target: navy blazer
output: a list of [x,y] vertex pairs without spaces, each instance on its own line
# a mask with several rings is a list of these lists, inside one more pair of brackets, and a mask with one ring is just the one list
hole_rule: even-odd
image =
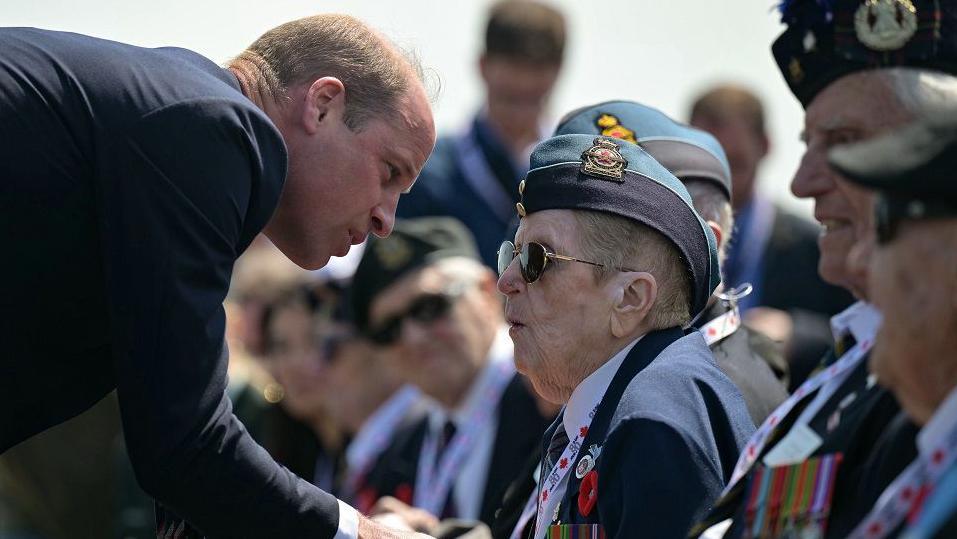
[[0,244],[5,252],[0,277],[5,286],[0,298],[0,453],[24,439],[82,412],[116,387],[127,448],[138,480],[145,490],[209,536],[333,537],[339,525],[337,500],[276,464],[237,421],[226,393],[225,299],[234,262],[266,224],[279,200],[286,172],[286,151],[282,137],[266,115],[243,95],[236,77],[206,58],[184,49],[147,49],[75,34],[24,28],[0,28]]
[[[679,328],[672,328],[647,334],[629,353],[610,384],[591,424],[578,457],[579,462],[593,443],[601,448],[595,467],[597,471],[597,503],[587,516],[580,511],[578,502],[582,481],[570,469],[566,491],[560,506],[559,521],[563,524],[601,524],[608,538],[682,538],[694,522],[706,513],[730,477],[738,455],[754,429],[745,403],[738,389],[718,368],[704,339],[697,331],[685,336]],[[545,435],[543,449],[560,421],[560,417]]]

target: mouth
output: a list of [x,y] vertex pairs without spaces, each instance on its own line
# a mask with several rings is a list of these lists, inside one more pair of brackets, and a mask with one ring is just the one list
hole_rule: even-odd
[[351,230],[349,232],[351,245],[357,245],[365,242],[368,235],[368,233],[355,232]]
[[829,218],[821,217],[817,219],[822,227],[822,233],[826,234],[848,229],[853,227],[853,223],[849,220],[840,218]]

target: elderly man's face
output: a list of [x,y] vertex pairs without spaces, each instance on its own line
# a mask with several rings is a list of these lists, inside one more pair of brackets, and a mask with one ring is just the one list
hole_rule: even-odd
[[[447,406],[454,406],[467,390],[485,362],[492,341],[500,323],[497,301],[493,294],[478,284],[470,284],[458,291],[451,277],[434,266],[428,266],[402,278],[379,294],[370,307],[370,322],[373,327],[379,327],[395,317],[403,317],[398,340],[384,350],[387,359],[394,361],[401,376]],[[438,297],[445,298],[449,309],[433,321],[423,322],[406,315],[416,304]]]
[[410,188],[432,150],[435,134],[431,112],[424,91],[418,84],[414,84],[411,91],[399,100],[399,115],[392,119],[372,119],[355,132],[343,122],[345,93],[331,100],[327,111],[318,113],[319,119],[308,118],[279,124],[288,148],[288,174],[276,212],[266,229],[266,233],[285,255],[302,267],[314,269],[324,266],[331,256],[345,256],[352,245],[360,243],[371,233],[384,237],[391,233],[399,195]]
[[813,198],[815,202],[814,217],[824,226],[819,241],[821,253],[819,271],[823,279],[830,283],[849,289],[860,297],[867,298],[867,276],[860,272],[850,272],[847,263],[848,255],[854,243],[860,236],[860,231],[869,230],[874,197],[872,193],[849,183],[827,165],[827,152],[832,146],[866,139],[906,123],[913,117],[903,109],[891,91],[870,72],[862,72],[843,77],[832,83],[817,95],[806,109],[804,139],[808,146],[791,185],[792,194],[800,198]]
[[[498,282],[499,291],[507,296],[506,320],[510,325],[510,335],[515,345],[515,360],[518,370],[529,377],[538,393],[552,403],[565,403],[576,385],[588,374],[584,370],[594,365],[596,351],[604,351],[611,339],[610,320],[614,294],[611,285],[596,282],[592,265],[573,262],[550,261],[546,272],[535,283],[527,284],[521,277],[518,260],[513,260]],[[544,210],[523,217],[514,242],[519,246],[527,242],[538,242],[552,252],[581,258],[584,252],[579,244],[578,224],[571,210]]]
[[928,419],[936,406],[957,383],[957,361],[953,360],[957,345],[957,219],[903,222],[894,238],[889,243],[875,247],[870,263],[870,289],[873,302],[882,312],[884,319],[871,360],[871,367],[881,383],[893,390],[906,412],[921,424]]

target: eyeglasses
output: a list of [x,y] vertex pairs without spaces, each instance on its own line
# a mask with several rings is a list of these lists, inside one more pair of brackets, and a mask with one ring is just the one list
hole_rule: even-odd
[[411,319],[422,324],[430,324],[448,315],[452,308],[456,299],[465,293],[465,287],[455,287],[440,293],[429,293],[421,295],[412,302],[405,311],[391,317],[371,331],[368,336],[371,341],[379,345],[389,345],[395,343],[401,335],[403,325],[406,319]]
[[884,245],[892,241],[896,235],[902,220],[918,220],[953,217],[957,215],[957,208],[951,202],[936,200],[914,199],[902,199],[882,195],[878,197],[874,209],[877,240],[879,244]]
[[[500,245],[497,262],[499,275],[505,272],[513,259],[518,256],[523,279],[530,284],[539,280],[547,267],[549,260],[568,261],[578,262],[598,267],[605,267],[601,264],[550,252],[541,244],[534,242],[528,242],[522,245],[520,249],[511,242],[507,240]],[[621,267],[619,271],[638,271]]]

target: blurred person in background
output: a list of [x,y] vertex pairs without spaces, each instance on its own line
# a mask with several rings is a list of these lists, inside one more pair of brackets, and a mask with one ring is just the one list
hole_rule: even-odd
[[804,381],[833,342],[827,319],[851,304],[852,298],[845,290],[822,281],[817,271],[819,256],[817,241],[819,230],[814,224],[779,207],[757,189],[759,166],[771,148],[766,129],[764,108],[757,96],[741,86],[725,85],[709,89],[696,99],[691,107],[690,124],[715,135],[728,156],[733,184],[731,200],[737,229],[732,235],[723,269],[724,282],[729,290],[749,282],[753,291],[739,300],[739,306],[747,323],[781,343],[791,367],[791,391]]
[[549,99],[558,78],[563,61],[566,41],[566,25],[562,14],[547,4],[534,0],[503,0],[491,6],[485,30],[485,44],[478,65],[485,91],[485,103],[464,132],[439,138],[414,191],[400,201],[397,216],[408,218],[422,216],[452,216],[464,223],[475,237],[481,259],[491,268],[495,267],[496,251],[514,217],[514,206],[518,199],[518,184],[526,171],[530,149],[547,134],[544,124]]
[[501,301],[495,289],[495,275],[480,262],[469,230],[451,217],[398,220],[392,237],[370,240],[354,278],[352,304],[358,327],[383,350],[383,361],[392,362],[405,380],[415,385],[438,404],[427,417],[396,434],[395,442],[368,475],[365,488],[358,496],[371,502],[388,495],[440,518],[451,517],[490,523],[507,485],[518,475],[528,456],[534,451],[547,424],[528,388],[514,368],[511,343],[506,334]]

